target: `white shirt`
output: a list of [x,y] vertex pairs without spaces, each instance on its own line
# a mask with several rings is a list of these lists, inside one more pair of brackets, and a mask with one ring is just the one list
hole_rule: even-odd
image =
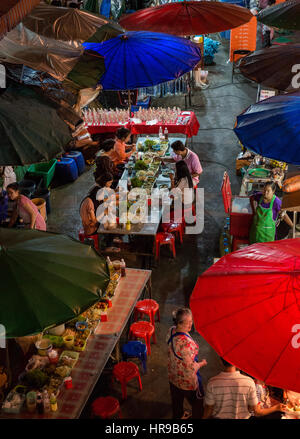
[[215,418],[226,419],[247,419],[251,416],[248,407],[255,407],[258,403],[258,399],[256,393],[256,387],[253,379],[242,374],[238,371],[230,373],[228,372],[222,372],[208,381],[205,398],[205,404],[209,406],[214,406],[213,414],[211,415]]

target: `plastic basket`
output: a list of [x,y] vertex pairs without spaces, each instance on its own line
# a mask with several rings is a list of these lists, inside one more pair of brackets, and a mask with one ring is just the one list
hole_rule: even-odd
[[[21,410],[23,405],[26,398],[25,394],[18,391],[19,390],[18,387],[22,388],[25,386],[18,386],[12,390],[7,396],[2,406],[2,412],[5,413],[16,414],[20,413]],[[15,394],[18,394],[20,397],[20,403],[17,407],[11,408],[6,408],[5,406],[5,402],[11,402]]]
[[30,173],[31,174],[35,176],[41,176],[43,179],[43,183],[44,187],[49,187],[50,184],[53,178],[57,161],[56,159],[52,159],[52,160],[46,163],[42,163],[34,164],[30,166],[27,172],[30,177]]
[[73,360],[72,365],[71,365],[68,367],[74,368],[79,358],[79,353],[77,352],[65,350],[66,351],[63,351],[59,359],[59,364],[63,363],[62,362],[62,358],[68,356],[66,357],[71,357]]

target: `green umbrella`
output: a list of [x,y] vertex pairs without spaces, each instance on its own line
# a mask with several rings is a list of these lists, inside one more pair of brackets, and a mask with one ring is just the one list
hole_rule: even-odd
[[1,274],[0,299],[0,321],[6,330],[6,338],[13,338],[37,334],[48,328],[62,324],[75,318],[98,301],[104,294],[109,282],[109,274],[105,259],[97,254],[94,249],[67,236],[34,230],[0,229],[0,256]]
[[17,165],[25,165],[44,161],[48,161],[64,151],[63,146],[67,144],[72,138],[70,131],[67,125],[59,116],[57,112],[60,107],[51,103],[29,87],[15,84],[8,87],[4,93],[0,95],[0,137],[1,141],[0,154],[0,166]]
[[99,14],[100,9],[100,5],[99,0],[87,0],[86,5],[85,3],[84,10],[85,10],[90,12]]

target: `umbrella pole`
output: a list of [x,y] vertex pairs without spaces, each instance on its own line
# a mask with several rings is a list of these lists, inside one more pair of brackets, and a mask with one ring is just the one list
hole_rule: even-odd
[[129,109],[128,107],[129,113],[129,120],[131,116],[131,97],[130,90],[128,90],[128,101]]

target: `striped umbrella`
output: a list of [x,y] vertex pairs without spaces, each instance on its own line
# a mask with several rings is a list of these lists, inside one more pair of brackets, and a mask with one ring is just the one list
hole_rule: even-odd
[[1,0],[0,5],[0,40],[7,33],[15,27],[34,7],[40,3],[40,0]]

